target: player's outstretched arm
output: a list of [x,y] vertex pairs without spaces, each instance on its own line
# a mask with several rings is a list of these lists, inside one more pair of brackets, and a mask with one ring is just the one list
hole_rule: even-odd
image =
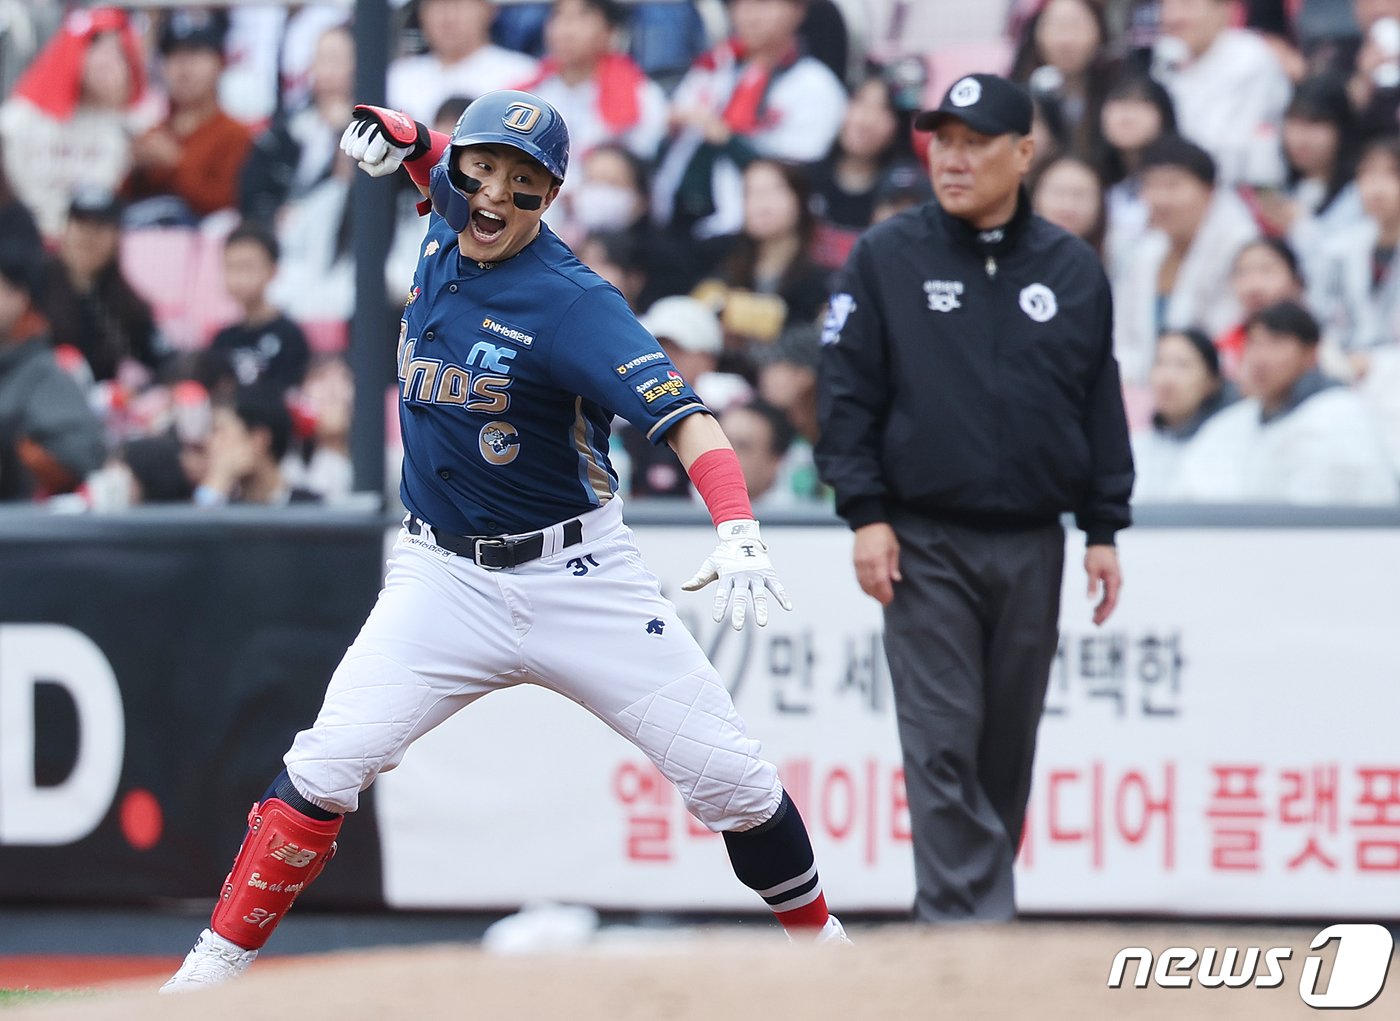
[[424,195],[428,194],[429,172],[449,143],[449,136],[433,131],[398,111],[367,105],[356,105],[353,110],[352,119],[341,138],[340,149],[357,161],[360,168],[373,177],[387,176],[403,165]]
[[717,581],[713,618],[717,623],[728,616],[735,631],[743,629],[751,604],[757,625],[765,626],[768,619],[767,596],[770,592],[784,609],[791,610],[791,601],[774,571],[756,521],[738,459],[717,421],[707,413],[695,413],[683,418],[667,435],[668,443],[676,453],[712,515],[721,541],[682,588],[693,592]]

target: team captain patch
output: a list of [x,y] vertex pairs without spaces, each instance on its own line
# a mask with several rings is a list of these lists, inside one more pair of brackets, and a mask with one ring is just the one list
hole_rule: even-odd
[[488,315],[484,317],[479,329],[491,335],[506,340],[524,347],[530,347],[534,342],[536,336],[526,331],[508,324]]

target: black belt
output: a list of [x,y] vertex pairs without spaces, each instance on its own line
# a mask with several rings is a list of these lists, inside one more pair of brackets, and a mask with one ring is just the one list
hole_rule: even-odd
[[[544,552],[545,534],[541,532],[517,538],[506,539],[494,536],[459,536],[445,533],[433,528],[433,540],[436,545],[457,555],[468,558],[484,569],[499,570],[517,567],[540,558]],[[561,548],[567,548],[583,542],[582,521],[574,519],[562,524],[563,540]],[[427,523],[410,514],[406,521],[407,530],[414,536],[420,536]]]

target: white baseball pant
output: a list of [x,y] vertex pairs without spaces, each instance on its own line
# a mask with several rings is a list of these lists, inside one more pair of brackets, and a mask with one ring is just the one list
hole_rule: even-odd
[[284,760],[295,787],[315,805],[338,814],[356,810],[359,795],[380,772],[396,767],[413,741],[487,693],[527,682],[550,688],[576,701],[642,750],[681,793],[688,809],[712,831],[741,831],[760,824],[775,813],[783,792],[775,767],[761,757],[720,678],[646,568],[616,499],[582,516],[583,542],[562,549],[562,525],[546,529],[545,556],[512,570],[492,571],[434,545],[430,529],[417,536],[402,531],[393,548],[383,589],[364,626],[335,671],[314,725],[298,734]]

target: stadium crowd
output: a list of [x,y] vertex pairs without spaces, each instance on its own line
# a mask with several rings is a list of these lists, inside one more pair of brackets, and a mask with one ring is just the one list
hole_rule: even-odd
[[[569,180],[546,222],[624,295],[721,420],[739,455],[760,513],[828,500],[812,464],[821,329],[830,278],[864,228],[932,198],[914,117],[964,72],[1001,71],[1026,84],[1035,100],[1037,153],[1028,202],[1098,251],[1116,297],[1115,343],[1134,431],[1138,502],[1400,504],[1400,0],[1011,0],[1000,37],[943,46],[938,23],[964,17],[955,0],[633,0],[494,3],[488,0],[397,0],[387,102],[443,132],[475,96],[495,88],[529,88],[562,110],[574,138]],[[355,297],[351,163],[337,148],[355,97],[353,5],[146,9],[0,1],[0,427],[0,500],[103,510],[154,502],[278,504],[349,499],[352,377],[343,355]],[[622,492],[687,500],[690,485],[672,454],[621,425],[613,444]],[[399,182],[385,293],[406,292],[426,227],[408,179]],[[385,315],[385,358],[391,362],[398,306],[392,297]]]

